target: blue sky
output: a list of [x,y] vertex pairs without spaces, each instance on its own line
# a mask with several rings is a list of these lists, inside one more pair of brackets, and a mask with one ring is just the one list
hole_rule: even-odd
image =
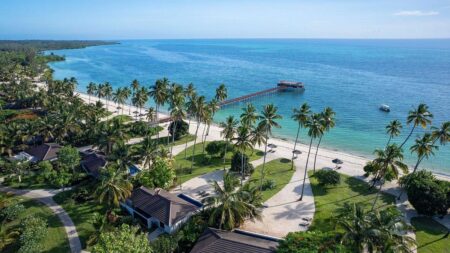
[[0,0],[0,39],[141,39],[164,38],[450,38],[450,0],[291,0],[120,0]]

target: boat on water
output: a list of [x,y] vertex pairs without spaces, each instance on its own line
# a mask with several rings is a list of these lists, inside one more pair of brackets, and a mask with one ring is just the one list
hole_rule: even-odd
[[390,107],[389,106],[385,104],[381,104],[379,108],[379,110],[386,112],[390,112]]
[[290,91],[304,91],[305,89],[305,87],[303,83],[302,82],[298,82],[286,81],[283,80],[278,82],[277,86],[283,88],[283,90]]

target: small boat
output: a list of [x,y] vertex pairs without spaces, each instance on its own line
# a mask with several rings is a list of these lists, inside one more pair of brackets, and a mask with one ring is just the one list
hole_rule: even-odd
[[390,112],[390,107],[387,105],[385,104],[381,104],[383,105],[380,105],[379,109],[382,111],[386,112]]
[[282,90],[297,91],[304,91],[305,89],[305,87],[303,83],[301,82],[281,81],[279,81],[277,85],[278,87],[282,87],[284,89]]

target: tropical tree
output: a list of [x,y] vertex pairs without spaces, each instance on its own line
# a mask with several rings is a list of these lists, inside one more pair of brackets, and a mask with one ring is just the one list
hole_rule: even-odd
[[136,153],[138,154],[139,159],[142,164],[144,168],[150,169],[151,165],[155,159],[158,155],[158,146],[155,141],[150,137],[152,136],[146,136],[140,144],[138,149]]
[[95,195],[99,202],[105,204],[111,208],[115,207],[119,207],[119,203],[124,200],[131,196],[131,192],[133,187],[131,183],[124,178],[122,173],[118,172],[112,167],[108,167],[105,171],[101,176],[100,182],[95,192]]
[[106,95],[104,95],[105,93],[105,85],[101,83],[99,84],[98,85],[96,90],[96,94],[98,98],[98,101]]
[[264,179],[265,167],[267,153],[267,149],[269,137],[270,136],[272,135],[272,128],[276,127],[277,128],[281,128],[281,127],[276,121],[282,118],[282,116],[277,113],[278,108],[273,105],[274,104],[269,104],[265,106],[264,107],[262,113],[261,111],[261,116],[259,117],[260,121],[258,125],[258,129],[259,127],[264,133],[265,131],[265,147],[262,167],[261,169],[260,190],[262,189],[262,184]]
[[110,101],[112,96],[113,90],[113,89],[110,83],[109,82],[105,82],[104,87],[103,94],[106,100],[106,107],[108,110],[109,106],[108,108],[109,99]]
[[[186,115],[185,116],[184,103],[184,91],[182,86],[180,85],[174,84],[169,95],[169,102],[170,106],[169,111],[170,111],[170,115],[174,123],[173,124],[172,143],[174,143],[176,134],[177,122],[178,121],[183,119]],[[172,152],[173,145],[172,144],[171,151]]]
[[253,201],[246,198],[246,197],[250,196],[249,192],[242,190],[237,190],[240,181],[230,173],[225,173],[223,180],[223,187],[215,180],[212,185],[214,188],[214,194],[204,199],[205,207],[210,210],[210,215],[208,220],[209,226],[216,226],[220,229],[230,230],[240,225],[247,219],[260,219],[260,209],[262,203],[256,203]]
[[223,101],[227,98],[228,95],[226,86],[224,85],[226,84],[221,84],[216,90],[215,98],[219,103]]
[[313,171],[315,172],[316,168],[316,163],[317,157],[319,150],[319,146],[320,146],[323,135],[335,126],[335,120],[334,115],[335,117],[335,112],[329,107],[328,107],[320,114],[322,118],[321,124],[322,123],[323,130],[324,130],[322,134],[319,133],[319,140],[317,145],[316,150],[314,161]]
[[395,137],[400,135],[402,127],[402,125],[400,121],[398,120],[393,120],[384,128],[386,129],[386,133],[389,134],[389,138],[387,143],[386,146],[388,146],[389,145],[391,140]]
[[432,133],[431,133],[433,140],[434,138],[433,144],[437,142],[439,139],[440,145],[444,145],[448,142],[450,141],[450,121],[448,121],[443,123],[442,124],[440,127],[431,127],[432,131]]
[[241,124],[237,129],[236,135],[233,139],[235,142],[234,146],[235,144],[236,149],[240,152],[241,156],[241,185],[242,183],[245,175],[244,166],[244,155],[247,150],[252,149],[253,149],[253,143],[252,128],[248,125],[241,122]]
[[96,94],[97,89],[97,85],[95,83],[91,82],[90,82],[87,87],[87,93],[89,96],[88,101],[89,105],[90,103],[91,96]]
[[243,113],[240,115],[241,123],[249,126],[253,126],[256,122],[258,120],[259,116],[253,104],[249,103],[248,102],[245,108],[243,108]]
[[[159,79],[158,79],[153,87],[151,87],[149,94],[153,99],[156,105],[157,120],[158,122],[159,107],[164,105],[167,100],[168,94],[169,96],[168,91],[169,81],[167,78]],[[158,133],[158,139],[159,137],[159,131]]]
[[[113,94],[113,100],[117,105],[118,107],[123,105],[125,103],[126,99],[124,96],[123,88],[121,87],[120,87],[116,89],[116,90]],[[123,112],[123,108],[116,108],[118,109],[122,109],[122,113]]]
[[[187,99],[187,101],[185,105],[187,117],[188,117],[188,132],[189,134],[190,125],[192,117],[195,115],[195,108],[197,97],[194,86],[192,83],[190,83],[185,90],[185,95]],[[188,139],[187,137],[185,144],[185,159],[187,156],[187,147]]]
[[375,150],[376,157],[372,162],[377,165],[379,169],[378,173],[378,177],[380,180],[380,186],[372,206],[372,210],[374,210],[375,206],[380,194],[385,181],[391,181],[399,178],[400,171],[405,174],[408,173],[408,169],[407,165],[402,162],[403,158],[403,153],[402,149],[395,144],[390,144],[384,149],[379,149]]
[[146,119],[147,119],[149,123],[151,123],[155,121],[157,116],[156,115],[156,111],[154,107],[149,107],[146,114]]
[[195,115],[197,123],[195,134],[193,150],[191,160],[191,169],[193,168],[195,153],[196,143],[198,136],[198,132],[200,124],[204,117],[207,112],[205,102],[205,97],[203,96],[199,96],[195,102],[194,109],[195,107]]
[[236,129],[238,124],[238,121],[232,116],[228,116],[225,120],[225,121],[220,123],[220,127],[222,128],[221,135],[225,140],[226,141],[223,160],[224,166],[224,170],[226,169],[225,165],[226,161],[226,155],[228,148],[228,144],[234,137],[237,131]]
[[91,253],[107,253],[111,252],[142,253],[150,253],[154,252],[151,246],[148,241],[147,234],[139,232],[139,227],[131,227],[126,224],[122,224],[121,227],[115,229],[111,231],[106,231],[102,232],[99,236],[98,243],[92,247]]
[[300,130],[301,128],[305,127],[306,124],[308,120],[309,116],[311,112],[310,107],[307,103],[305,103],[298,109],[294,108],[293,112],[292,119],[298,123],[298,125],[296,137],[292,154],[291,163],[291,167],[293,170],[294,166],[294,160],[295,152],[298,141]]
[[73,174],[75,174],[75,167],[79,165],[81,158],[78,149],[74,148],[69,145],[65,146],[59,150],[58,155],[58,161],[57,159],[58,164],[62,167],[70,168],[71,169]]
[[310,154],[313,140],[322,135],[324,130],[322,120],[323,122],[323,117],[319,114],[312,114],[309,118],[305,125],[308,130],[308,136],[310,137],[310,141],[308,153],[305,167],[304,176],[301,194],[299,201],[301,201],[303,197],[306,178],[307,176],[307,172]]
[[408,140],[417,126],[421,125],[420,126],[425,129],[429,123],[430,125],[433,117],[433,114],[428,110],[428,106],[425,104],[419,104],[419,105],[416,109],[409,111],[409,113],[407,117],[407,124],[409,124],[413,123],[413,126],[410,132],[404,141],[400,146],[401,149]]

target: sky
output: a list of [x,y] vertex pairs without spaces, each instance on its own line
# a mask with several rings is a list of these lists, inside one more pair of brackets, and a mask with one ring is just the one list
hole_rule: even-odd
[[0,0],[0,39],[174,39],[205,38],[450,38],[450,0],[93,0],[92,0]]

